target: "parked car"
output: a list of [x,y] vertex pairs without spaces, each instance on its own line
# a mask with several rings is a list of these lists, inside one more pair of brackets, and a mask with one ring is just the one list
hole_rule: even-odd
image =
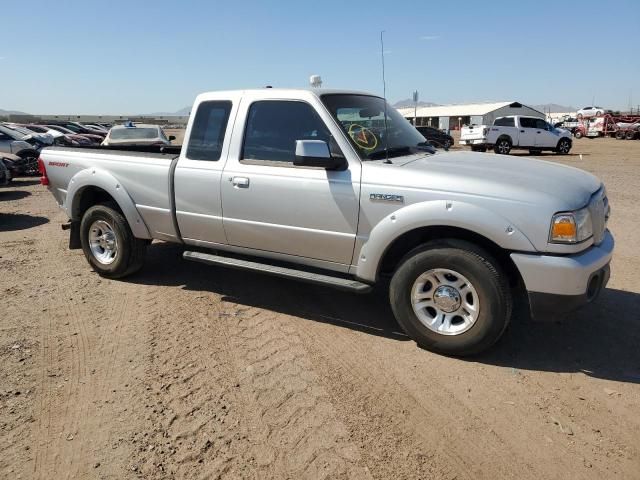
[[19,176],[32,175],[37,173],[37,161],[35,161],[31,158],[23,158],[13,154],[0,152],[0,162],[10,171],[10,180]]
[[40,148],[47,146],[53,145],[54,141],[53,136],[47,133],[40,133],[31,131],[27,129],[20,125],[12,123],[5,123],[2,125],[17,132],[25,137],[31,137],[33,141],[26,140],[31,144]]
[[44,125],[48,128],[58,131],[67,135],[74,135],[79,136],[88,140],[95,145],[102,143],[103,137],[98,135],[88,134],[85,133],[81,134],[76,133],[76,132],[61,125],[55,124],[50,124],[48,125]]
[[435,128],[427,126],[417,126],[416,129],[434,146],[438,148],[443,148],[447,150],[453,145],[454,141],[452,136]]
[[[12,179],[12,175],[10,170],[6,167],[5,163],[2,160],[2,153],[0,153],[0,187],[3,187],[9,185]],[[0,199],[2,199],[1,195]]]
[[356,292],[368,292],[375,283],[390,278],[389,301],[398,323],[418,344],[438,352],[463,355],[484,351],[497,341],[509,323],[514,303],[522,302],[536,320],[548,319],[594,300],[606,285],[615,241],[607,228],[609,205],[603,182],[588,172],[555,163],[477,153],[434,151],[408,121],[378,96],[347,91],[264,89],[205,93],[196,98],[183,147],[137,147],[131,151],[49,147],[41,152],[41,180],[70,219],[70,248],[81,248],[94,271],[107,278],[123,278],[142,268],[146,248],[153,238],[185,245],[184,259],[206,264],[251,270]]
[[30,124],[22,126],[28,130],[40,133],[49,133],[54,139],[54,145],[69,146],[75,146],[82,145],[86,146],[94,144],[91,140],[83,136],[75,134],[66,134],[43,125],[37,125]]
[[106,134],[105,132],[89,128],[77,122],[63,121],[52,121],[47,123],[47,125],[52,128],[55,126],[58,126],[64,128],[72,133],[81,134],[87,136],[91,135],[93,138],[98,137],[100,138],[99,143],[105,138]]
[[12,162],[12,176],[27,175],[37,173],[37,159],[39,155],[40,148],[37,142],[30,135],[26,135],[0,124],[0,153],[6,153],[16,155],[22,160],[18,163]]
[[579,109],[576,113],[577,119],[587,118],[597,116],[601,116],[605,114],[605,109],[595,106],[589,106]]
[[88,128],[99,131],[100,132],[105,134],[105,136],[108,132],[109,128],[104,128],[106,127],[96,124],[90,124],[84,123],[82,125]]
[[161,127],[157,125],[147,124],[134,124],[130,122],[124,125],[116,126],[111,128],[102,145],[107,146],[134,146],[157,145],[170,145],[172,140],[176,138],[172,136],[167,137]]

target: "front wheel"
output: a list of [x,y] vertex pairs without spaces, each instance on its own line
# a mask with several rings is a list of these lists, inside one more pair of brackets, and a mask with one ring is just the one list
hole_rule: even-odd
[[562,155],[567,155],[571,149],[571,142],[570,140],[566,138],[562,138],[558,143],[556,150],[556,152]]
[[136,272],[142,267],[144,260],[146,245],[145,241],[134,237],[126,219],[113,205],[97,205],[88,209],[82,217],[80,228],[82,250],[86,258],[94,270],[102,276],[109,278],[121,278]]
[[507,280],[497,262],[483,250],[467,242],[456,240],[444,240],[429,243],[409,254],[394,274],[390,286],[390,303],[396,319],[405,332],[422,347],[440,353],[463,356],[479,353],[491,347],[500,337],[509,323],[512,309],[512,299]]

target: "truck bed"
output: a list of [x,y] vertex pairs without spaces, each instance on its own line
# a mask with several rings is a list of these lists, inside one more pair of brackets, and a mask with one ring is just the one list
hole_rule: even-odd
[[[92,147],[50,147],[43,149],[40,155],[46,168],[51,187],[51,191],[58,202],[65,210],[70,218],[73,218],[72,205],[67,203],[67,189],[74,190],[82,189],[83,182],[97,186],[110,193],[115,199],[118,191],[126,192],[126,201],[130,202],[133,209],[130,214],[135,234],[142,238],[150,235],[156,238],[175,241],[176,233],[172,219],[172,196],[170,190],[171,165],[178,157],[182,146],[144,146],[136,147],[94,146]],[[95,175],[92,179],[87,178],[88,174]],[[115,191],[109,192],[110,187]],[[77,180],[72,183],[71,178]]]
[[125,155],[166,158],[179,156],[182,146],[180,145],[158,146],[154,145],[146,146],[108,146],[97,145],[93,146],[63,147],[47,147],[47,150],[70,151],[86,151],[94,153],[104,152],[113,155]]

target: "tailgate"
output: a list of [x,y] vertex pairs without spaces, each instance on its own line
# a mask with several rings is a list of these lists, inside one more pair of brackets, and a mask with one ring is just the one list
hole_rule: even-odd
[[464,144],[483,143],[486,138],[486,134],[488,130],[488,126],[483,125],[462,126],[460,138],[460,143]]

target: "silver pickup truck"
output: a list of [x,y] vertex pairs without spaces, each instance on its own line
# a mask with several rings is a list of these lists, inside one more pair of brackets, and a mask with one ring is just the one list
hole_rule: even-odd
[[357,92],[315,89],[295,90],[268,89],[204,93],[196,98],[183,147],[140,147],[124,151],[113,147],[44,149],[40,157],[41,179],[70,219],[70,248],[82,248],[89,263],[100,274],[109,278],[124,277],[141,269],[146,248],[153,239],[185,244],[185,260],[262,272],[364,293],[376,283],[390,278],[389,301],[399,325],[421,346],[445,354],[468,355],[487,349],[500,337],[511,319],[513,302],[525,301],[535,319],[551,318],[594,300],[607,283],[614,241],[606,226],[610,210],[605,189],[600,180],[584,171],[544,161],[469,152],[438,152],[396,111],[378,96]]

